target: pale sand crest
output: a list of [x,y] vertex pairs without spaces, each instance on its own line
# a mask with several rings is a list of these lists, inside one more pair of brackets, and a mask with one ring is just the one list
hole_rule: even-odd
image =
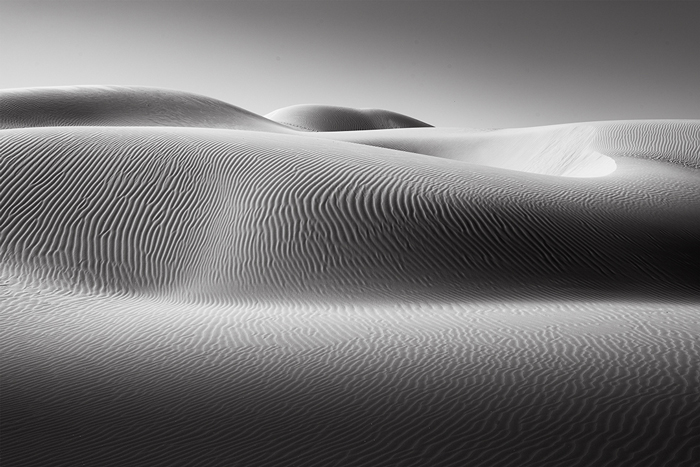
[[[700,170],[700,121],[597,122],[495,131],[417,128],[312,133],[294,130],[225,103],[184,93],[129,87],[74,87],[0,91],[0,238],[0,392],[3,465],[432,465],[693,466],[700,440],[695,428],[700,420]],[[335,119],[326,107],[319,117]]]

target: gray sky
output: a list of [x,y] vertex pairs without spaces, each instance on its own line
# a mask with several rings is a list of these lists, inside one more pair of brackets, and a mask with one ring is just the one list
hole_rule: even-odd
[[700,2],[570,1],[549,2],[331,1],[226,2],[126,1],[94,1],[0,2],[0,88],[81,84],[139,84],[206,94],[261,114],[289,105],[308,103],[381,108],[400,112],[438,126],[510,127],[596,120],[660,118],[700,118]]

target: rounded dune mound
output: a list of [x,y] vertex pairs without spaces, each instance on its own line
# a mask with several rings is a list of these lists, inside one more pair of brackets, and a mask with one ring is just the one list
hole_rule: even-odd
[[165,126],[234,129],[288,133],[288,128],[243,109],[212,98],[184,92],[137,86],[67,86],[65,87],[25,88],[0,90],[0,129],[60,126]]
[[264,116],[285,125],[298,129],[318,132],[368,130],[404,128],[427,127],[433,126],[414,118],[391,111],[376,109],[359,109],[335,106],[303,104],[291,106],[276,110]]

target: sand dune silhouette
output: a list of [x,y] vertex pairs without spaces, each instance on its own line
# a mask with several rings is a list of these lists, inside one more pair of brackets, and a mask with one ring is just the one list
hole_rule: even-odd
[[700,121],[674,120],[576,123],[535,128],[491,130],[436,128],[397,113],[317,106],[295,106],[261,116],[210,98],[149,87],[77,87],[0,90],[0,363],[2,370],[2,456],[6,465],[173,465],[179,462],[204,465],[693,465],[700,408],[697,317],[700,307]]

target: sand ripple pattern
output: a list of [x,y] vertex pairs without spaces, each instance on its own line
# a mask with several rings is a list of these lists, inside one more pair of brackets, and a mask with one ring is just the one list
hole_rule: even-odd
[[63,87],[27,88],[0,90],[0,129],[58,126],[164,126],[239,129],[284,133],[289,133],[288,128],[243,109],[209,97],[178,91],[136,86],[67,86]]
[[0,302],[3,310],[0,336],[3,406],[3,466],[115,465],[390,466],[647,466],[690,467],[696,465],[700,414],[699,306],[633,302],[430,304],[346,304],[280,303],[228,307],[187,306],[180,303],[57,295],[6,282]]
[[432,156],[466,163],[546,175],[573,177],[597,177],[609,175],[617,168],[613,159],[597,151],[594,145],[596,134],[594,126],[583,124],[573,124],[549,127],[484,131],[480,130],[435,128],[406,129],[365,132],[330,132],[317,135],[320,137]]
[[561,293],[584,294],[629,293],[698,294],[696,257],[700,248],[700,192],[697,173],[675,166],[643,167],[652,161],[633,161],[626,173],[582,183],[569,179],[465,165],[436,158],[340,142],[256,132],[171,128],[58,127],[2,131],[0,144],[2,174],[0,230],[3,262],[43,278],[86,290],[113,293],[173,293],[202,299],[229,300],[248,295],[284,298],[299,295],[463,297]]
[[602,466],[695,467],[700,456],[700,218],[699,121],[592,122],[539,128],[485,131],[429,128],[402,128],[366,131],[298,131],[218,101],[170,92],[116,86],[2,91],[0,97],[0,235],[0,454],[3,466],[234,466]]
[[657,121],[607,122],[596,123],[597,136],[594,145],[600,151],[612,156],[628,156],[645,158],[675,163],[696,169],[700,168],[700,123],[696,120],[661,120]]

